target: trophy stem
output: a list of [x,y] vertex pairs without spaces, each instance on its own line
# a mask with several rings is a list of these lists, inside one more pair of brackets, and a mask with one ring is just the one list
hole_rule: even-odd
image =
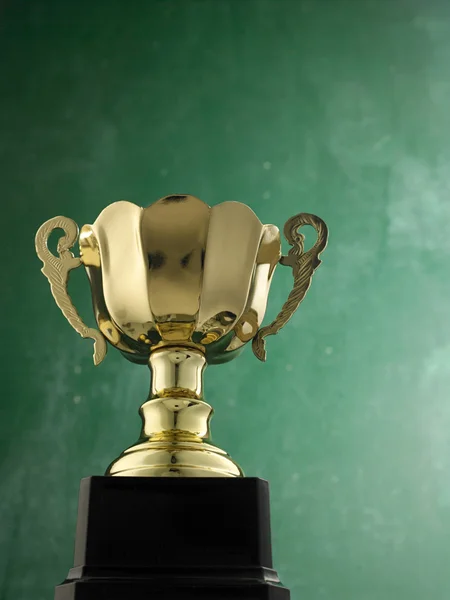
[[150,356],[149,365],[152,375],[151,391],[148,400],[141,406],[140,411],[143,425],[138,443],[125,451],[108,469],[106,474],[116,476],[159,477],[239,477],[243,476],[242,470],[224,451],[208,443],[210,438],[210,421],[213,414],[213,408],[202,399],[203,389],[203,374],[207,360],[199,350],[185,347],[165,347],[154,351]]
[[149,359],[149,366],[152,374],[151,393],[151,398],[164,397],[175,397],[202,398],[203,392],[203,375],[206,365],[205,355],[196,349],[177,347],[164,347],[152,352]]

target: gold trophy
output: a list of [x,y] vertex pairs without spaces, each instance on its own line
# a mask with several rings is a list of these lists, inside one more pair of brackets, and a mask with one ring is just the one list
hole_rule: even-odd
[[[243,471],[225,452],[209,443],[212,407],[203,400],[203,375],[206,365],[228,362],[238,356],[249,341],[258,360],[266,361],[265,337],[278,332],[289,320],[305,296],[327,243],[327,226],[315,215],[301,213],[289,219],[284,228],[284,234],[291,247],[287,256],[281,256],[280,232],[275,225],[263,225],[249,207],[239,202],[225,202],[211,207],[191,195],[172,195],[161,199],[144,209],[126,201],[114,202],[102,211],[93,225],[84,225],[79,235],[76,223],[67,217],[56,217],[42,224],[36,235],[36,251],[43,264],[42,271],[49,281],[55,301],[71,325],[82,337],[94,339],[94,362],[97,366],[105,357],[109,343],[132,362],[149,365],[151,372],[151,389],[148,399],[140,408],[143,425],[139,441],[108,466],[107,475],[149,477],[241,477]],[[90,282],[98,330],[85,326],[67,292],[69,272],[83,264]],[[261,328],[273,274],[278,263],[292,268],[294,280],[293,288],[275,321]],[[298,230],[307,224],[317,231],[317,240],[309,251],[304,251],[304,235]],[[65,235],[58,242],[58,256],[54,256],[47,247],[48,238],[54,229],[62,229]],[[75,258],[70,248],[79,240],[80,256]]]
[[[327,243],[327,226],[318,216],[302,213],[288,219],[283,232],[292,249],[282,257],[278,227],[262,224],[248,205],[229,201],[212,207],[190,195],[172,195],[159,200],[144,209],[124,200],[105,207],[93,225],[84,225],[79,235],[76,223],[67,217],[56,217],[43,224],[36,234],[36,249],[56,303],[75,330],[83,337],[94,340],[94,362],[97,366],[105,357],[109,343],[132,362],[150,365],[152,386],[147,400],[140,409],[143,424],[139,441],[110,464],[104,477],[90,477],[81,482],[74,565],[64,583],[56,588],[55,600],[86,600],[99,597],[118,600],[148,597],[187,600],[202,598],[226,600],[289,600],[289,590],[282,586],[272,566],[270,535],[268,483],[258,478],[244,478],[241,468],[222,450],[210,444],[210,420],[214,409],[203,400],[203,373],[207,364],[219,364],[236,358],[251,340],[254,354],[262,361],[266,360],[265,338],[278,332],[285,325],[303,300]],[[98,330],[85,326],[67,292],[69,271],[83,264],[90,282]],[[261,328],[271,282],[278,262],[293,269],[293,288],[275,321]],[[305,252],[302,226],[311,225],[318,235],[314,245]],[[47,247],[48,237],[56,228],[64,231],[54,256]],[[75,258],[70,248],[79,240],[80,256]]]

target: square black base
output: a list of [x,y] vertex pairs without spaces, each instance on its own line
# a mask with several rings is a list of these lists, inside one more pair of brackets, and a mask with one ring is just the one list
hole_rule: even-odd
[[208,600],[289,600],[290,592],[281,585],[272,566],[268,483],[256,478],[231,479],[211,478],[176,479],[172,478],[91,477],[81,482],[74,565],[65,582],[56,588],[54,600]]

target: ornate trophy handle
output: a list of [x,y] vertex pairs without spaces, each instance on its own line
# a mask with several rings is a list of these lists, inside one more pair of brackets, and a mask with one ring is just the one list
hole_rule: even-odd
[[[86,326],[79,315],[67,291],[67,285],[70,271],[82,264],[80,257],[75,257],[70,250],[78,239],[78,228],[76,223],[71,219],[59,215],[47,221],[38,230],[35,239],[35,243],[37,255],[43,263],[42,272],[47,278],[50,284],[51,291],[56,303],[73,328],[84,338],[92,338],[94,342],[94,351],[93,358],[95,366],[100,364],[106,355],[107,349],[106,340],[98,330]],[[59,239],[57,247],[59,258],[52,254],[47,245],[50,234],[56,229],[62,229],[66,235]]]
[[[257,358],[262,361],[266,361],[265,336],[277,334],[282,327],[288,322],[304,298],[311,284],[312,277],[315,271],[321,263],[320,254],[326,247],[328,239],[328,230],[326,224],[317,216],[305,213],[301,213],[290,218],[284,226],[284,236],[292,247],[287,256],[281,256],[280,263],[285,266],[289,266],[293,269],[294,285],[292,290],[278,315],[272,323],[260,329],[255,336],[252,343],[252,349]],[[304,253],[304,235],[297,230],[304,225],[311,225],[317,231],[318,237],[313,247]]]

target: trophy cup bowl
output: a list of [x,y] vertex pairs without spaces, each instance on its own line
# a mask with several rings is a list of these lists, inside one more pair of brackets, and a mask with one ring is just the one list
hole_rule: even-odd
[[[224,363],[238,356],[250,340],[256,357],[266,359],[265,336],[275,334],[288,321],[306,294],[327,242],[327,227],[319,217],[303,213],[289,219],[284,228],[285,236],[292,247],[287,256],[281,256],[280,232],[276,226],[262,224],[250,207],[238,202],[225,202],[211,207],[191,195],[172,195],[161,199],[144,209],[127,201],[115,202],[104,209],[92,225],[83,225],[78,237],[78,227],[70,218],[56,217],[43,224],[36,235],[36,248],[56,302],[73,327],[83,336],[94,339],[94,363],[99,364],[105,356],[108,342],[132,362],[149,365],[152,376],[149,398],[140,408],[143,424],[140,439],[109,466],[107,475],[177,477],[240,477],[243,471],[225,452],[209,443],[212,407],[203,400],[203,373],[206,365]],[[69,271],[84,264],[90,283],[98,330],[84,325],[67,292]],[[268,326],[261,328],[275,267],[279,262],[293,269],[294,287],[277,318]],[[310,224],[317,230],[317,240],[310,250],[304,251],[304,237],[298,229]],[[58,227],[66,233],[58,242],[58,258],[47,247],[48,236]],[[80,258],[74,257],[70,250],[79,238]]]

